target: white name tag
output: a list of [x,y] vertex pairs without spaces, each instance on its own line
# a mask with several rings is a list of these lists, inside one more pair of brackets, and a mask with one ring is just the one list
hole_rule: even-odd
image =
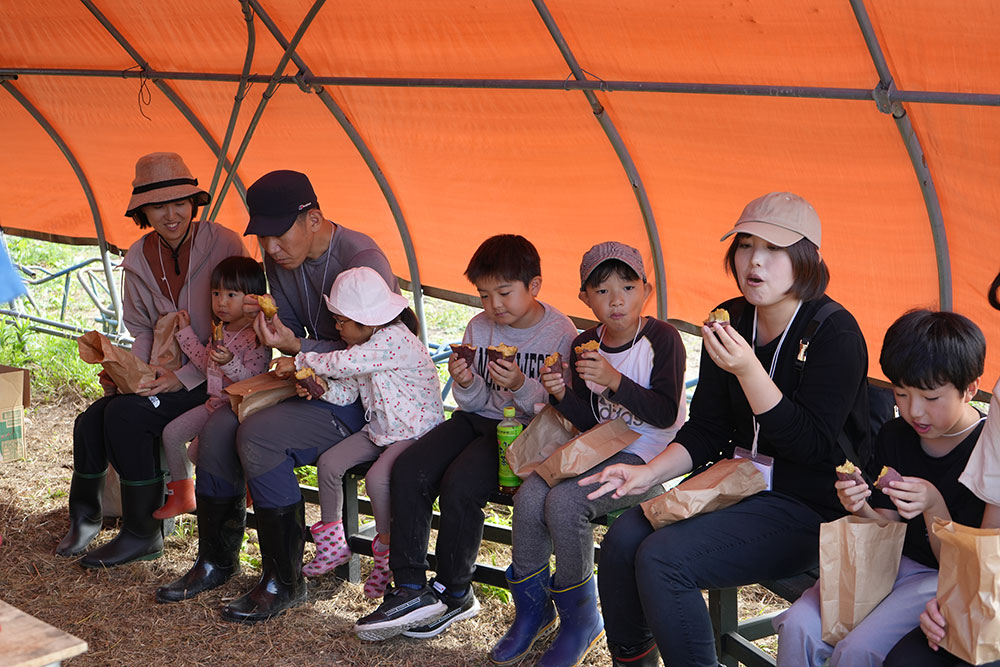
[[741,447],[735,447],[733,458],[741,458],[750,460],[753,464],[763,475],[766,485],[767,490],[772,490],[772,485],[774,458],[758,453],[754,456],[751,451]]

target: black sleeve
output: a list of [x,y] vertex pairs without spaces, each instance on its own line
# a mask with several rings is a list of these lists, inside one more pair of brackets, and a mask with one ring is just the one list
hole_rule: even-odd
[[607,395],[610,399],[626,408],[642,420],[658,428],[667,428],[673,425],[677,419],[680,401],[684,400],[684,377],[686,354],[679,332],[670,324],[651,318],[642,335],[649,340],[654,352],[649,388],[644,388],[623,375],[618,390]]

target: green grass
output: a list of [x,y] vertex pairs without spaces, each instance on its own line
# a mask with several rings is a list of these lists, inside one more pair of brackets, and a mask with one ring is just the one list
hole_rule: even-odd
[[97,399],[102,393],[97,377],[98,368],[80,360],[76,340],[51,336],[31,331],[25,321],[0,321],[0,364],[28,369],[31,373],[31,387],[33,400],[44,402],[68,395]]

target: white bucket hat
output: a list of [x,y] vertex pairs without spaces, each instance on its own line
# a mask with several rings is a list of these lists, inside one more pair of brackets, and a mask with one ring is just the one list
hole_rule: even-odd
[[349,269],[338,275],[331,288],[329,295],[324,297],[328,309],[333,313],[348,318],[365,326],[376,326],[390,322],[408,306],[408,299],[391,291],[381,275],[372,268],[363,266]]

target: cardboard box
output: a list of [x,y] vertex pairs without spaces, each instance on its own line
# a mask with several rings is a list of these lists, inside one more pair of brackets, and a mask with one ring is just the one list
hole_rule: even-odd
[[0,365],[0,462],[10,461],[25,458],[26,452],[24,425],[24,409],[30,405],[30,375],[28,370]]

